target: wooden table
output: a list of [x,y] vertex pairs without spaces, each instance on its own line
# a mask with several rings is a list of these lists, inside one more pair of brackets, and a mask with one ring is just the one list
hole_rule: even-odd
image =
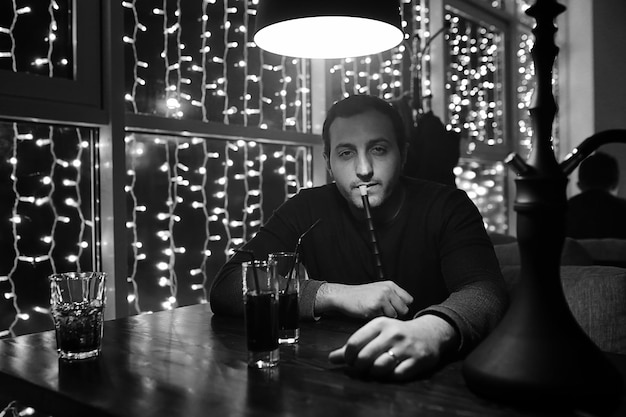
[[[493,403],[475,396],[466,386],[461,374],[461,362],[452,363],[429,378],[405,383],[384,383],[356,378],[342,367],[330,364],[327,359],[328,353],[342,344],[359,325],[355,322],[328,320],[302,324],[300,344],[293,346],[281,346],[281,365],[269,371],[247,369],[245,331],[242,319],[214,317],[207,304],[105,322],[102,354],[99,359],[78,363],[58,362],[53,331],[0,340],[0,385],[3,394],[53,416],[221,416],[444,416],[455,415],[484,417],[489,416],[535,416],[556,414],[517,409]],[[609,355],[622,373],[626,376],[626,355]],[[614,416],[626,416],[626,394]]]

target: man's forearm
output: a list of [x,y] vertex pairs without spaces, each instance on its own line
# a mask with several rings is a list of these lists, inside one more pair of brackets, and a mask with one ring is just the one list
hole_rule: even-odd
[[342,284],[333,284],[325,282],[319,288],[317,292],[315,297],[314,308],[314,315],[318,317],[323,314],[327,314],[337,309],[336,308],[333,303],[333,294],[337,291],[336,287]]

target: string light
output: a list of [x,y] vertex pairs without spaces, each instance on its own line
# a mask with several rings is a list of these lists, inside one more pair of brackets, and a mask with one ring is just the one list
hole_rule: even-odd
[[508,228],[507,219],[507,210],[505,198],[506,184],[506,168],[502,162],[489,163],[461,158],[458,165],[454,169],[457,187],[465,191],[470,198],[479,209],[482,215],[485,228],[488,232],[497,233],[506,233]]
[[504,144],[504,84],[503,34],[496,27],[487,27],[448,10],[444,17],[447,27],[445,37],[450,53],[450,61],[446,86],[447,96],[449,101],[447,118],[448,122],[447,128],[460,133],[468,138],[467,154],[473,153],[479,145],[496,146]]
[[[427,95],[431,93],[426,86],[430,84],[430,66],[425,58],[422,63],[418,61],[424,51],[420,49],[426,44],[430,38],[428,15],[428,1],[410,0],[403,0],[401,9],[402,23],[405,34],[405,41],[394,49],[370,56],[332,60],[329,71],[332,91],[339,91],[340,97],[345,97],[355,94],[367,94],[376,95],[387,100],[398,99],[411,90],[419,69],[421,73],[419,82],[423,83],[423,94]],[[411,39],[416,40],[421,39],[421,42],[411,42]]]
[[531,104],[534,84],[534,63],[530,56],[530,52],[533,46],[533,37],[528,33],[521,33],[518,44],[517,58],[519,82],[517,89],[517,99],[518,104],[517,108],[518,120],[518,129],[520,137],[519,146],[520,144],[520,151],[526,151],[527,157],[532,145],[533,129],[528,110]]
[[[242,29],[252,22],[235,25],[230,22],[254,15],[254,7],[224,7],[223,14],[218,12],[221,5],[214,2],[202,2],[201,32],[196,35],[193,28],[185,31],[182,20],[181,1],[160,1],[138,10],[137,1],[123,1],[122,5],[132,24],[123,36],[127,51],[127,61],[133,69],[125,97],[129,111],[178,118],[199,118],[204,121],[221,121],[214,112],[217,103],[222,102],[224,122],[287,130],[306,131],[310,129],[308,115],[308,62],[301,60],[287,60],[282,57],[267,56],[246,38],[249,31]],[[129,163],[126,191],[134,209],[129,210],[127,226],[132,244],[129,259],[129,302],[136,312],[149,312],[155,309],[175,307],[179,301],[180,283],[177,270],[183,254],[178,246],[176,225],[185,221],[182,216],[171,215],[180,205],[181,188],[187,188],[180,163],[165,172],[172,180],[166,221],[167,229],[157,235],[159,241],[168,245],[166,252],[161,252],[170,267],[166,272],[168,293],[159,305],[141,309],[142,293],[150,297],[149,283],[138,281],[142,264],[152,260],[152,255],[148,256],[145,233],[140,231],[144,216],[150,215],[150,203],[136,200],[137,170],[145,172],[145,165],[135,166]],[[200,264],[191,270],[203,272],[192,276],[199,280],[192,285],[202,303],[207,299],[207,257],[220,253],[231,254],[234,246],[241,244],[255,232],[264,220],[264,197],[255,186],[250,189],[250,210],[245,210],[249,219],[228,222],[231,212],[224,211],[214,219],[210,212],[212,202],[208,195],[214,174],[205,169],[208,164],[220,164],[220,152],[204,149],[199,153],[207,161],[198,173],[205,179],[199,184],[190,183],[201,197],[192,207],[205,215],[205,228],[216,227],[216,233],[205,233]],[[287,178],[295,175],[295,171],[285,171],[285,182],[291,196],[302,184],[310,185],[310,148],[286,146],[302,161],[297,181]],[[48,50],[40,57],[35,56],[31,61],[48,70],[46,75],[52,76],[52,63],[49,58],[51,48],[60,46],[58,34],[52,33],[47,39]],[[258,160],[249,170],[248,181],[255,179],[262,185],[265,176],[263,165],[267,159],[262,145],[257,145],[260,154]],[[77,261],[89,247],[84,238],[85,229],[81,229],[76,246],[78,252],[64,256],[65,261]],[[224,28],[229,30],[222,49],[218,44],[220,37],[211,35],[220,25],[217,19],[223,15]],[[231,180],[225,175],[221,181],[224,209],[233,204],[227,191]],[[49,253],[41,256],[20,255],[15,258],[20,262],[43,262],[51,258]],[[24,71],[13,51],[7,51],[6,57],[13,71]],[[139,157],[145,151],[140,142],[127,137],[127,146]],[[163,46],[160,54],[153,56],[146,53],[159,37]],[[34,198],[37,205],[52,206],[53,194]],[[49,232],[39,240],[53,247],[60,242]],[[56,165],[68,170],[73,162],[63,156],[57,159]],[[55,217],[55,228],[71,219],[59,212]],[[63,203],[76,209],[84,202],[75,197]],[[80,180],[65,179],[64,187],[80,187]],[[60,184],[49,175],[42,178],[42,185]],[[224,166],[226,174],[240,170],[226,162]],[[24,222],[18,214],[11,224],[18,228]],[[185,150],[183,142],[173,150],[172,156]],[[76,224],[90,225],[91,220],[82,216]],[[247,91],[239,97],[237,85],[246,85]],[[206,146],[206,137],[192,144],[197,147]],[[185,43],[194,44],[194,37],[200,42],[196,51]],[[16,15],[30,13],[31,9],[22,9]],[[7,290],[10,300],[17,291]],[[161,141],[159,145],[164,148],[169,139]],[[50,30],[56,30],[58,24],[51,23]],[[56,9],[51,1],[48,13]],[[50,138],[37,138],[41,141],[50,143]],[[12,36],[14,32],[9,27],[5,32]],[[12,273],[5,282],[14,282]],[[16,317],[27,317],[18,311]],[[216,244],[224,248],[216,250]],[[214,269],[216,261],[209,266]]]
[[129,305],[138,313],[173,308],[184,303],[207,303],[207,284],[225,260],[254,235],[265,221],[265,199],[272,203],[272,209],[293,195],[304,186],[311,186],[311,149],[303,146],[269,144],[248,140],[228,140],[201,138],[186,138],[133,133],[126,137],[128,164],[128,180],[126,188],[129,204],[128,234],[132,250],[129,261]]
[[[249,126],[306,132],[310,132],[309,61],[301,59],[289,59],[264,52],[254,45],[250,29],[256,14],[256,2],[233,0],[220,2],[202,1],[197,4],[175,0],[161,0],[149,2],[123,1],[124,12],[128,15],[126,33],[123,38],[127,49],[127,63],[132,69],[132,81],[127,82],[128,89],[125,95],[128,111],[184,119],[191,119]],[[161,44],[159,54],[150,54],[155,46]]]
[[[482,24],[448,10],[444,17],[446,24],[445,40],[449,51],[449,65],[447,71],[446,89],[448,98],[447,129],[457,131],[465,141],[461,151],[466,155],[472,155],[476,150],[505,146],[504,131],[504,82],[503,35],[499,29]],[[480,163],[476,161],[469,161],[462,158],[455,170],[457,187],[466,191],[481,213],[487,231],[491,232],[506,233],[508,227],[506,202],[504,198],[507,173],[502,163]],[[493,2],[493,7],[498,7],[498,2]]]
[[[534,45],[534,38],[529,29],[528,31],[519,33],[517,59],[519,83],[516,91],[517,95],[517,112],[520,154],[527,157],[532,150],[533,128],[529,112],[534,90],[534,62],[531,58],[531,50]],[[559,137],[559,115],[557,112],[553,126],[553,130],[552,145],[554,150],[558,155]],[[556,60],[553,66],[552,86],[555,99],[558,103],[559,68]]]
[[[12,247],[12,255],[8,251],[0,264],[0,292],[15,313],[7,328],[0,329],[0,336],[16,336],[24,328],[36,331],[49,327],[49,294],[47,288],[47,276],[52,273],[71,270],[79,271],[92,267],[92,253],[86,236],[92,235],[91,204],[82,197],[90,196],[91,170],[90,154],[92,131],[86,128],[73,128],[22,123],[0,123],[0,134],[7,145],[0,148],[0,167],[6,172],[2,164],[7,164],[11,171],[7,182],[10,186],[3,195],[13,197],[9,223],[1,226],[2,230],[0,234],[3,247]],[[42,292],[33,291],[22,301],[19,294],[24,295],[25,286],[29,288],[45,288]]]
[[[8,41],[3,40],[2,44],[4,49],[0,49],[0,69],[9,70],[13,72],[22,72],[51,77],[71,78],[73,74],[72,67],[73,58],[70,34],[70,24],[66,24],[70,6],[67,0],[51,0],[47,2],[34,2],[29,5],[23,5],[19,2],[13,1],[8,3],[12,5],[6,14],[11,17],[0,20],[0,36],[8,36]],[[31,38],[33,31],[31,25],[35,16],[39,18],[42,26],[38,28],[45,33],[42,43],[32,43]],[[28,54],[16,54],[16,45],[30,42]],[[27,24],[29,29],[24,31]]]

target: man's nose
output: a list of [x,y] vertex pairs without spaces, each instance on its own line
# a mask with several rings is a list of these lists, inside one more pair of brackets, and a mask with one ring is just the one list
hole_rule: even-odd
[[360,155],[357,159],[356,173],[358,177],[365,178],[370,178],[373,174],[373,167],[370,159],[368,155],[364,154],[365,155]]

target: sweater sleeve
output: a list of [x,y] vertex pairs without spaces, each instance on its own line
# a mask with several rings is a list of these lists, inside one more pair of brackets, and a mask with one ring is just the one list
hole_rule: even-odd
[[485,338],[498,323],[508,307],[508,295],[493,246],[484,228],[481,217],[476,207],[462,191],[457,191],[455,196],[447,201],[441,213],[448,218],[442,224],[441,237],[438,243],[441,257],[441,267],[444,279],[450,294],[443,302],[425,308],[418,312],[415,317],[426,314],[437,315],[450,323],[457,330],[460,337],[459,355],[466,354]]
[[475,284],[465,286],[452,294],[444,302],[429,307],[418,312],[415,317],[427,314],[435,315],[444,319],[456,329],[460,337],[459,347],[456,353],[461,356],[466,354],[482,341],[497,324],[506,310],[507,302],[507,295],[499,286],[484,280]]

